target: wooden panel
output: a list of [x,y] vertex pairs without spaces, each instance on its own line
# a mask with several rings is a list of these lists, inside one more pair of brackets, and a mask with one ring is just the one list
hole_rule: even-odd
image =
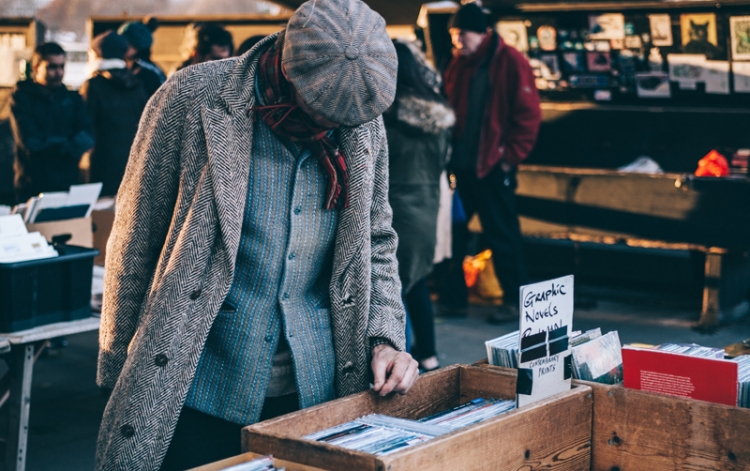
[[[221,471],[229,467],[249,462],[264,455],[249,452],[230,458],[195,468],[189,471]],[[322,469],[290,462],[288,461],[278,459],[274,459],[274,463],[277,468],[285,467],[287,471],[326,471]]]
[[576,383],[591,386],[594,392],[594,410],[592,454],[592,471],[632,471],[636,470],[661,471],[700,471],[704,470],[735,471],[750,469],[750,410],[626,389],[619,386],[610,386],[580,381]]
[[512,398],[515,390],[515,371],[456,365],[424,375],[408,395],[382,398],[369,391],[344,398],[248,427],[243,430],[243,445],[245,449],[335,471],[364,470],[382,471],[475,469],[480,470],[588,470],[590,465],[590,437],[593,406],[591,391],[586,387],[580,387],[521,410],[517,410],[390,455],[379,457],[302,439],[303,435],[342,423],[372,412],[414,419],[443,410],[458,404],[459,400],[482,396]]

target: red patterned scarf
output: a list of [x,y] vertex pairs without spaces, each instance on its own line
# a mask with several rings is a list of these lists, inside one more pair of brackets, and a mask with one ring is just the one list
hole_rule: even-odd
[[325,204],[325,210],[348,205],[348,177],[345,159],[334,141],[329,135],[331,130],[322,127],[314,122],[296,103],[291,85],[284,76],[281,69],[281,64],[284,36],[282,31],[275,43],[260,57],[258,69],[258,85],[266,105],[250,108],[247,113],[255,111],[277,136],[308,147],[326,172],[329,178],[328,193]]

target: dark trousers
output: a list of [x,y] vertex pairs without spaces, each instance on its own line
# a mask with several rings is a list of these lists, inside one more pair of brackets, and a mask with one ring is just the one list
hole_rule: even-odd
[[[241,444],[241,430],[244,426],[220,419],[183,406],[178,422],[165,458],[161,467],[161,471],[182,471],[238,455],[242,453]],[[273,398],[266,398],[259,421],[263,421],[298,410],[298,394],[289,395]]]
[[[484,240],[491,250],[495,271],[504,293],[503,303],[518,306],[520,286],[528,283],[520,226],[516,209],[515,190],[517,186],[515,171],[505,173],[498,164],[489,175],[482,179],[478,179],[474,171],[455,171],[457,190],[462,201],[468,218],[477,213],[482,225]],[[454,228],[454,236],[458,243],[454,245],[453,260],[462,261],[466,254],[466,244],[459,243],[468,239],[468,225],[460,225],[459,230],[463,233],[455,234],[456,225]]]
[[418,360],[423,360],[436,355],[434,319],[434,314],[426,277],[415,284],[408,293],[404,294],[404,302],[410,317],[414,338],[414,347],[412,351],[413,356]]

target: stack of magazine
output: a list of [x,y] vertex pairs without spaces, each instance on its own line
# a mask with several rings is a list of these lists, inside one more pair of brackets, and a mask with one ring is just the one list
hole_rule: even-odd
[[231,466],[227,468],[224,468],[220,471],[284,471],[285,468],[275,468],[273,457],[269,455],[257,458],[251,461]]
[[386,455],[413,445],[419,444],[450,432],[488,419],[509,411],[515,408],[515,401],[478,398],[467,403],[418,421],[398,418],[377,414],[368,415],[347,423],[305,436],[306,439],[324,442],[350,449],[377,455]]
[[516,405],[516,400],[499,400],[478,398],[449,410],[419,420],[423,423],[445,427],[453,430],[465,427],[482,421],[509,411],[515,409]]
[[738,407],[750,408],[750,355],[742,355],[731,359],[738,364]]
[[572,337],[571,341],[572,351],[572,373],[574,378],[582,380],[608,384],[617,384],[623,380],[622,354],[621,345],[617,331],[612,331],[602,336],[601,329],[597,328]]
[[695,344],[665,343],[656,347],[657,350],[705,358],[723,359],[725,354],[724,348],[717,348],[707,347]]
[[509,368],[518,368],[519,349],[519,331],[515,331],[500,337],[485,342],[487,353],[488,362],[491,365]]

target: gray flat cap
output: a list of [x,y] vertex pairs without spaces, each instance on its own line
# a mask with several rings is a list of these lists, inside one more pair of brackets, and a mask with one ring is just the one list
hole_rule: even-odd
[[360,0],[310,0],[300,6],[290,19],[287,26],[282,55],[282,64],[289,80],[307,105],[331,122],[347,126],[356,126],[376,118],[392,105],[395,97],[398,64],[395,49],[385,29],[385,20]]

